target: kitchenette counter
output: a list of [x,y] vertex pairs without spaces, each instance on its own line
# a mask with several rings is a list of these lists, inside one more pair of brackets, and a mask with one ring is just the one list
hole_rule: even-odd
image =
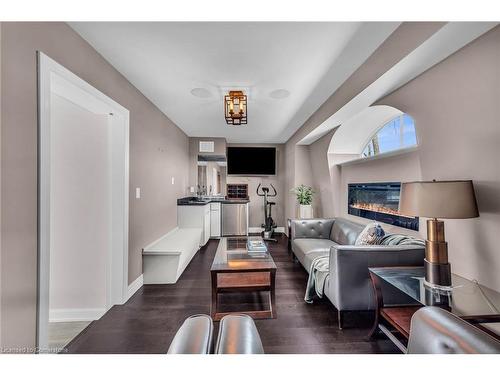
[[211,203],[234,204],[245,204],[251,201],[248,199],[236,199],[214,198],[210,198],[206,197],[202,198],[194,197],[185,197],[177,200],[177,206],[202,206]]
[[197,225],[199,226],[198,222],[203,221],[204,233],[210,232],[210,238],[218,238],[222,236],[229,236],[248,235],[248,207],[249,199],[228,199],[221,197],[214,197],[206,196],[200,197],[192,196],[178,199],[177,203],[178,217],[178,222],[181,220],[184,226]]

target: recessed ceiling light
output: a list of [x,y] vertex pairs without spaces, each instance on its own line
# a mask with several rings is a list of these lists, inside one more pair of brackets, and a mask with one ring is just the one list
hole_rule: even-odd
[[283,99],[289,96],[290,94],[290,92],[288,90],[284,89],[276,89],[269,94],[270,97],[274,99]]
[[191,90],[191,94],[196,97],[203,98],[208,98],[212,96],[211,92],[204,88],[195,88]]

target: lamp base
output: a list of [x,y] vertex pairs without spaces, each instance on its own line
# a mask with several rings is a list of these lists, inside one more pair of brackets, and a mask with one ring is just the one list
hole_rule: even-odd
[[424,259],[425,275],[425,279],[428,283],[440,286],[451,286],[451,267],[450,263],[436,263],[430,262],[426,259]]

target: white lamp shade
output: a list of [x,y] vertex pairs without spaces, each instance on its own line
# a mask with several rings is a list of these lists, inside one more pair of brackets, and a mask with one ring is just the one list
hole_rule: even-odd
[[401,187],[399,211],[404,215],[413,216],[419,216],[431,218],[456,219],[472,218],[479,216],[472,180],[462,180],[460,181],[423,181],[402,183]]

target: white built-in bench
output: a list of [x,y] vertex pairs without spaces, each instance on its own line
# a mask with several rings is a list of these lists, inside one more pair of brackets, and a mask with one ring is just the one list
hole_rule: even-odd
[[147,246],[143,250],[143,264],[144,284],[160,284],[175,283],[189,263],[200,247],[201,237],[203,232],[201,228],[176,228],[165,235],[158,240]]

